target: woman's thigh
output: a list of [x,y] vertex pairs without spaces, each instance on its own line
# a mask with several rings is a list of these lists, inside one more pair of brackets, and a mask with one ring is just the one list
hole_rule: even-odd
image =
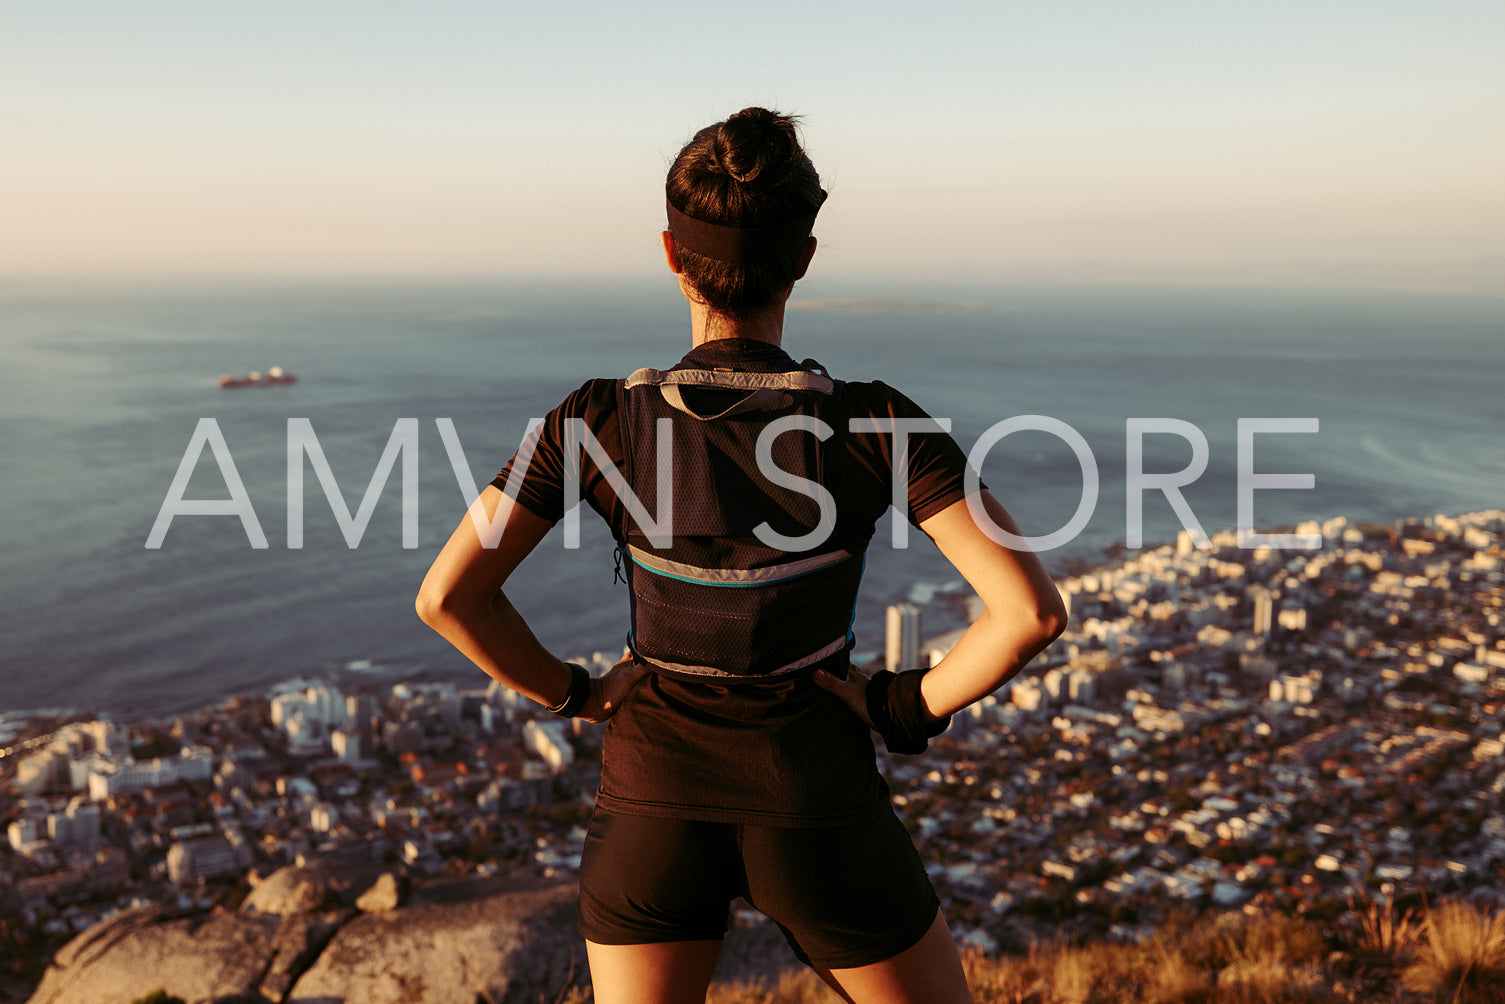
[[796,953],[847,999],[862,1004],[950,1004],[970,1001],[956,948],[939,910],[939,902],[906,830],[892,813],[855,827],[798,829],[710,824],[621,816],[598,811],[592,821],[581,869],[580,930],[586,938],[597,1004],[702,1002],[718,954],[730,899],[740,893],[779,924]]
[[721,946],[720,940],[627,945],[602,945],[586,941],[594,1004],[703,1004]]
[[595,1004],[699,1004],[703,1002],[727,924],[729,905],[740,885],[740,866],[736,854],[735,828],[729,825],[615,814],[596,809],[587,834],[580,873],[579,930],[586,940]]
[[918,942],[898,955],[883,961],[855,968],[833,969],[815,967],[820,976],[848,1001],[854,1004],[971,1004],[972,1000],[956,945],[943,916],[938,911],[931,926]]
[[[654,944],[610,946],[586,942],[595,1004],[703,1004],[721,946],[719,940]],[[925,935],[914,945],[890,959],[860,967],[835,970],[815,966],[817,974],[851,1004],[971,1004],[972,1000],[955,943],[939,911]]]

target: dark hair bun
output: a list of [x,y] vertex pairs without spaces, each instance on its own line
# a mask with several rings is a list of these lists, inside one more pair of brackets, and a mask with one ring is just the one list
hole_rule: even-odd
[[749,107],[733,115],[720,124],[712,143],[712,156],[720,168],[735,181],[744,184],[752,182],[761,176],[783,174],[779,169],[799,154],[794,117],[780,115],[760,107]]
[[[747,107],[721,122],[700,129],[672,161],[666,180],[665,191],[668,203],[683,214],[711,224],[749,228],[771,227],[814,216],[825,198],[818,173],[799,144],[795,118],[760,107]],[[778,260],[733,266],[680,247],[682,274],[714,310],[730,317],[744,316],[769,305],[794,282],[799,271],[798,249],[792,249]]]

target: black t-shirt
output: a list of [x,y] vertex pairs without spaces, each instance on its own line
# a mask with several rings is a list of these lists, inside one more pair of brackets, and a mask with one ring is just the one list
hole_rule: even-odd
[[[888,789],[876,770],[870,733],[843,703],[814,684],[806,671],[752,683],[690,682],[654,673],[637,686],[608,724],[603,746],[603,775],[597,803],[612,811],[713,821],[792,826],[840,825],[860,821],[888,807]],[[843,383],[827,449],[826,486],[838,502],[837,536],[848,550],[862,551],[891,502],[895,436],[883,431],[890,419],[926,420],[930,416],[897,390],[877,381]],[[566,512],[566,421],[581,418],[615,468],[623,470],[623,446],[617,411],[617,379],[588,380],[546,416],[523,478],[508,487],[515,456],[492,483],[541,518],[557,522]],[[933,432],[908,436],[907,518],[915,525],[964,498],[967,457],[948,434]],[[675,368],[781,372],[799,368],[780,347],[752,340],[722,338],[692,349]],[[606,520],[616,540],[623,540],[630,517],[596,460],[586,451],[579,461],[579,496]]]

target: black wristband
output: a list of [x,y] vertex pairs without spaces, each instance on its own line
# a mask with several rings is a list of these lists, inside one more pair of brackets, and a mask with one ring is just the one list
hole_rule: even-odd
[[897,675],[885,669],[877,673],[867,682],[866,705],[875,730],[881,735],[888,750],[895,754],[912,755],[924,752],[928,745],[928,739],[946,730],[950,723],[950,715],[935,722],[925,721],[920,685],[927,670],[906,671]]
[[891,751],[899,752],[894,748],[894,724],[888,708],[888,690],[896,678],[895,674],[887,670],[883,670],[876,673],[868,680],[865,692],[866,708],[874,730],[880,734]]
[[590,698],[591,690],[591,678],[589,672],[581,665],[570,663],[571,677],[569,687],[564,699],[559,705],[547,708],[550,712],[565,718],[572,718],[578,715]]

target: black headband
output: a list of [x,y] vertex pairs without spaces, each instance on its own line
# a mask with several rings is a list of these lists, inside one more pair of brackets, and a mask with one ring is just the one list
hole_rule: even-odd
[[[715,224],[693,218],[680,211],[666,199],[668,226],[677,247],[730,265],[745,265],[767,263],[797,252],[811,232],[819,208],[805,216],[778,225],[747,228]],[[826,192],[821,189],[821,203],[825,200]]]

